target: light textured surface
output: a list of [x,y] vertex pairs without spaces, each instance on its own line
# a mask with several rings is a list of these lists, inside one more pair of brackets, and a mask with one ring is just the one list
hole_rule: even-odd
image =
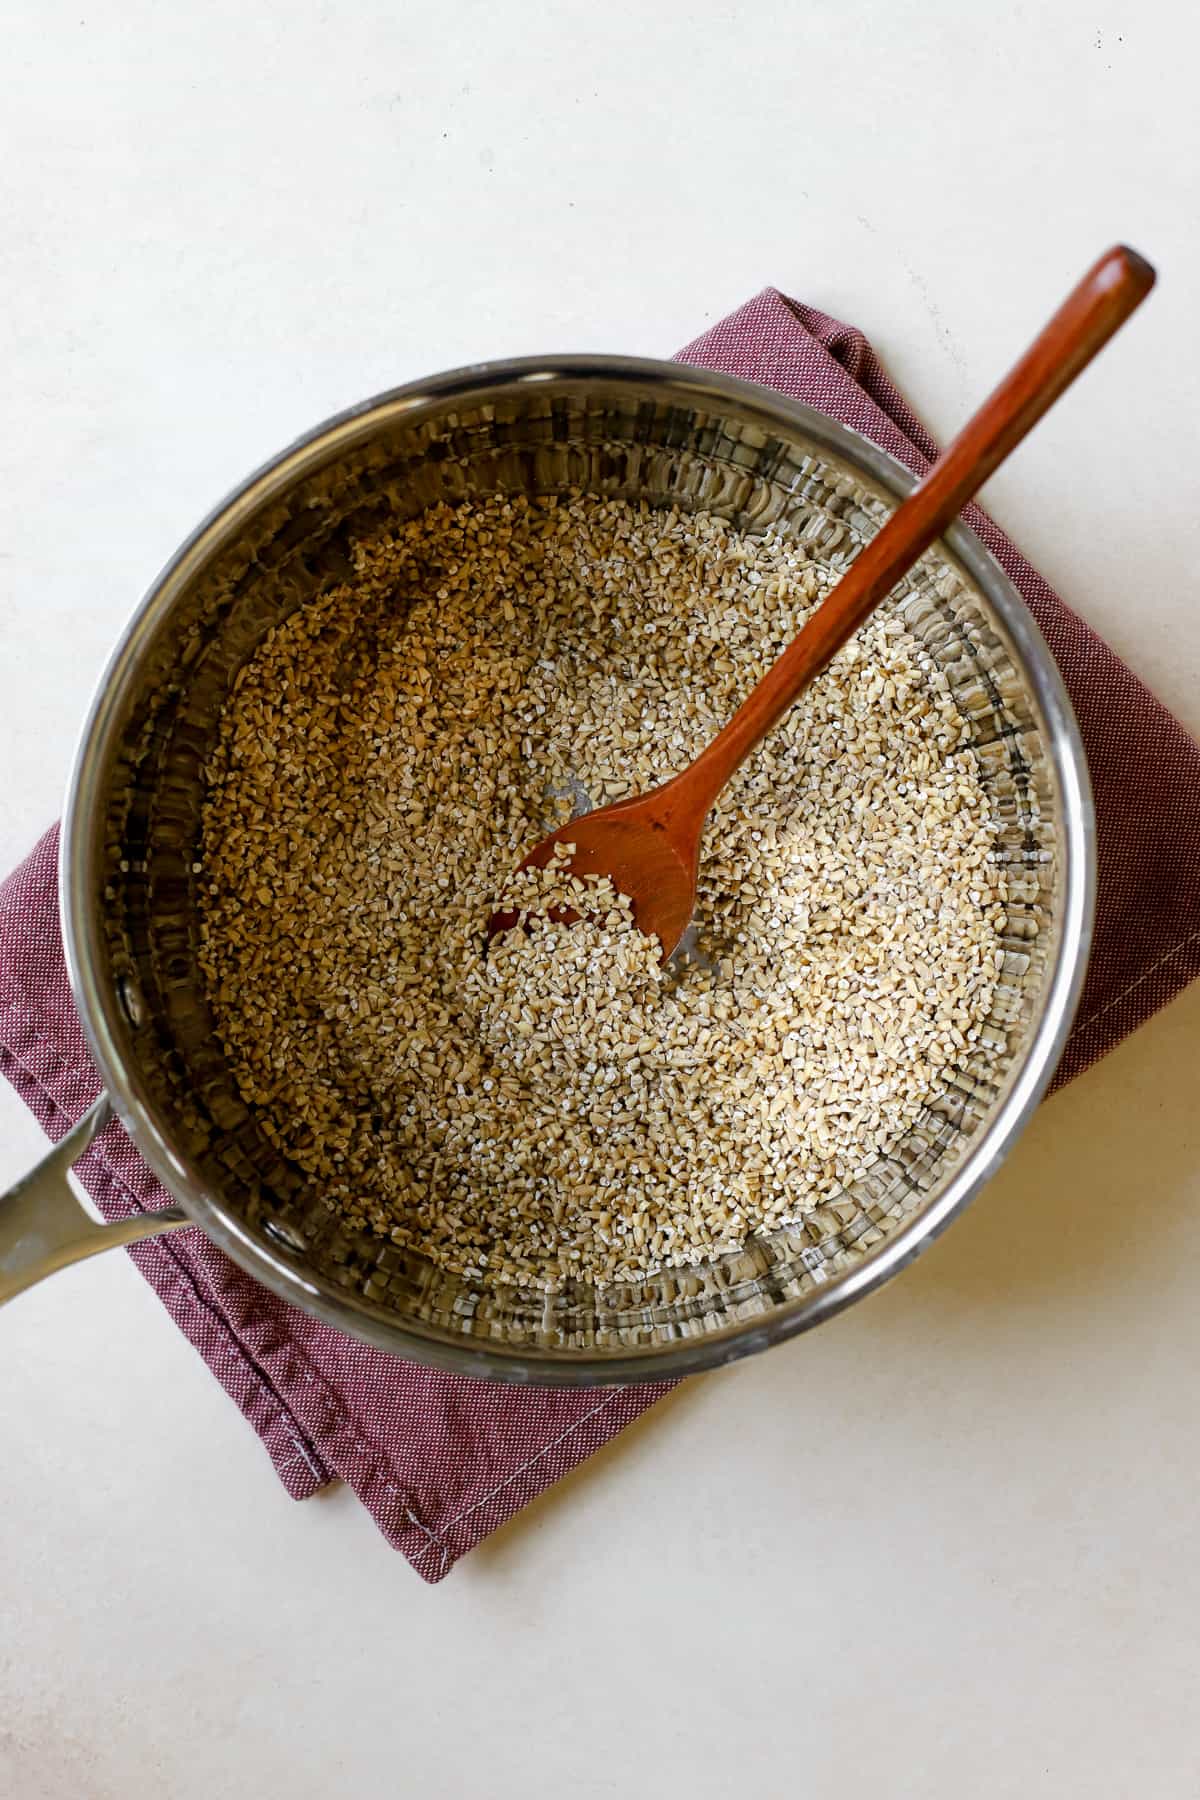
[[[0,1485],[9,1549],[0,1607],[0,1790],[24,1796],[439,1791],[606,1794],[663,1786],[704,1794],[800,1782],[810,1794],[1192,1793],[1199,1587],[1194,1558],[1200,1131],[1193,1119],[1200,994],[1196,989],[1045,1108],[1005,1172],[937,1250],[882,1295],[805,1340],[677,1394],[433,1589],[424,1589],[344,1493],[294,1506],[280,1494],[257,1443],[122,1258],[70,1272],[4,1314]],[[300,4],[255,20],[222,5],[173,14],[130,0],[119,12],[8,3],[1,253],[8,427],[0,444],[1,865],[11,866],[58,808],[73,739],[103,656],[152,571],[227,484],[318,416],[377,387],[479,355],[563,347],[668,352],[768,280],[861,325],[937,431],[949,430],[1096,249],[1121,234],[1159,260],[1163,285],[1139,321],[989,489],[990,508],[1051,580],[1196,730],[1200,640],[1194,616],[1200,394],[1191,349],[1197,250],[1194,101],[1186,79],[1200,36],[1175,7],[1053,4],[982,21],[943,0],[843,8],[566,6],[531,30],[513,3],[442,10]],[[0,1093],[0,1176],[14,1174],[41,1148],[40,1132],[7,1088]]]

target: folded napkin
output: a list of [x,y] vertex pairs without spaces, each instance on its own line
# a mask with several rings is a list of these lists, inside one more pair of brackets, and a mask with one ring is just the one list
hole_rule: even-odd
[[[255,1284],[196,1231],[182,1231],[129,1250],[139,1269],[261,1437],[289,1494],[302,1499],[338,1476],[351,1485],[386,1537],[428,1581],[440,1580],[456,1560],[660,1397],[668,1383],[581,1393],[510,1388],[444,1374],[391,1358],[309,1318]],[[1096,936],[1079,1015],[1055,1080],[1061,1084],[1089,1065],[1200,972],[1200,749],[1116,656],[1062,603],[985,514],[971,507],[966,516],[1027,600],[1059,662],[1083,731],[1097,802],[1100,870]],[[69,994],[58,928],[55,827],[0,889],[0,1067],[55,1140],[82,1115],[100,1089]],[[915,471],[924,470],[937,448],[886,376],[862,333],[769,289],[683,350],[681,360],[748,377],[799,398],[862,432]],[[105,1217],[164,1207],[170,1199],[114,1122],[75,1168]]]

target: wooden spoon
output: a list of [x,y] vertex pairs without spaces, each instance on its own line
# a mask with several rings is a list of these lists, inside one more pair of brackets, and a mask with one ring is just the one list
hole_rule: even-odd
[[[659,787],[577,817],[548,835],[526,855],[520,867],[546,867],[559,843],[574,845],[569,868],[574,875],[607,874],[618,891],[631,897],[636,926],[661,942],[663,961],[675,950],[694,910],[701,835],[714,801],[731,776],[844,644],[1137,307],[1155,283],[1155,270],[1133,250],[1117,245],[1096,262],[1004,380],[859,555],[830,594],[720,732],[687,769]],[[500,910],[488,921],[488,939],[518,922],[516,911]],[[578,915],[560,910],[556,916],[573,920]]]

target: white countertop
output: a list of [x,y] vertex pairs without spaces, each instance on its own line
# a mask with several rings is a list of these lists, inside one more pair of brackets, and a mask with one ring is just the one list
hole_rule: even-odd
[[[1042,1112],[1001,1175],[941,1243],[886,1291],[803,1340],[683,1389],[470,1557],[428,1589],[342,1489],[297,1506],[285,1497],[257,1440],[120,1254],[62,1274],[0,1316],[0,1794],[24,1800],[242,1796],[776,1794],[831,1796],[1194,1795],[1197,1778],[1200,1151],[1200,984]],[[933,428],[944,435],[964,416],[1096,252],[1123,236],[1160,264],[1160,288],[1143,313],[988,490],[988,502],[1030,556],[1192,727],[1200,728],[1200,569],[1196,13],[1165,1],[1057,0],[982,10],[952,0],[844,0],[840,7],[708,0],[406,4],[9,0],[0,134],[0,306],[5,392],[0,447],[0,868],[10,868],[58,811],[75,736],[103,659],[139,594],[182,536],[240,475],[323,415],[385,386],[485,355],[570,349],[666,354],[769,282],[864,327]],[[43,1140],[14,1094],[0,1083],[0,1181],[32,1162]]]

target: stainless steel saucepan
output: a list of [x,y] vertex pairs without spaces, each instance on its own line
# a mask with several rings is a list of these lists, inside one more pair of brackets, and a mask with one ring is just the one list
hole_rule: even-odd
[[[999,1164],[1043,1093],[1060,1054],[1082,978],[1093,904],[1094,827],[1087,773],[1074,719],[1053,660],[1021,599],[972,531],[957,523],[897,589],[904,616],[949,680],[993,800],[1010,897],[1003,970],[988,1025],[913,1129],[843,1194],[786,1228],[702,1268],[601,1286],[579,1282],[556,1294],[476,1283],[333,1218],[308,1180],[270,1145],[226,1067],[198,976],[193,880],[205,759],[235,672],[274,622],[345,576],[349,541],[386,517],[410,518],[436,501],[570,489],[718,512],[748,531],[781,521],[826,549],[852,553],[914,484],[907,471],[864,439],[806,407],[733,379],[658,361],[573,357],[475,366],[381,396],[324,424],[252,477],[196,531],[156,582],[114,653],[88,720],[71,785],[61,847],[62,928],[75,999],[105,1096],[0,1206],[0,1300],[95,1250],[182,1226],[196,1225],[260,1282],[321,1318],[393,1353],[479,1376],[545,1385],[614,1383],[679,1375],[757,1350],[821,1321],[894,1275],[964,1207]],[[178,1206],[103,1226],[78,1206],[66,1177],[113,1109]]]

